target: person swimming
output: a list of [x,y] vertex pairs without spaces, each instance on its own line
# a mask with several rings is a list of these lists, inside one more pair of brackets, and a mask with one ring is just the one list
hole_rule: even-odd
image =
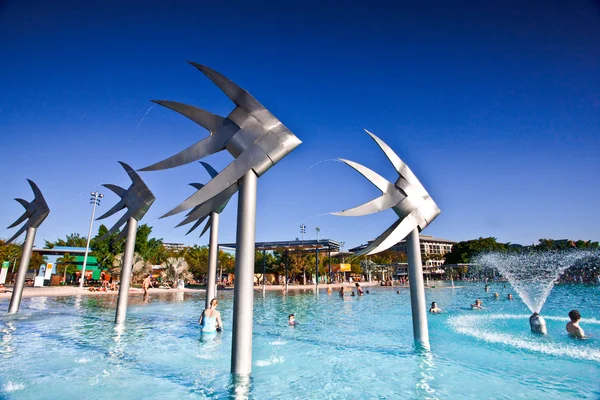
[[471,309],[474,310],[479,310],[483,309],[482,303],[480,299],[476,299],[474,304],[471,304]]
[[497,299],[499,298],[499,293],[495,292],[494,294],[494,298]]
[[344,289],[342,286],[339,291],[339,296],[342,297],[344,296]]
[[298,322],[295,321],[295,316],[292,312],[292,314],[289,314],[288,319],[288,325],[290,326],[294,326],[298,325]]
[[511,295],[510,292],[507,296],[507,300],[508,300],[512,301],[513,299],[512,293]]
[[204,310],[201,315],[198,322],[201,326],[202,333],[215,333],[223,329],[223,325],[221,319],[220,312],[215,309],[218,305],[218,301],[216,298],[211,300],[209,308]]
[[436,302],[432,302],[431,307],[429,310],[429,312],[433,314],[437,313],[441,313],[443,311],[439,308],[438,307]]
[[399,290],[395,293],[400,294],[400,291]]
[[578,310],[571,310],[568,314],[570,321],[566,325],[566,329],[570,336],[580,339],[585,338],[585,334],[583,330],[579,325],[579,323],[581,316]]

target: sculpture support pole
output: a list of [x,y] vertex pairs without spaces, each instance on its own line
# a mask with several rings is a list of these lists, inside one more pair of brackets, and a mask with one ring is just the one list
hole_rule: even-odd
[[19,266],[9,306],[8,313],[11,314],[17,313],[19,309],[26,275],[28,268],[33,247],[36,231],[37,228],[28,227]]
[[127,224],[128,234],[124,255],[120,281],[115,323],[118,324],[122,324],[125,322],[127,310],[129,289],[133,264],[133,259],[135,247],[136,235],[138,222],[135,218],[130,217]]
[[253,171],[249,171],[239,180],[238,213],[236,240],[235,281],[234,293],[232,347],[231,373],[237,375],[245,375],[251,373],[252,351],[253,311],[254,279],[255,236],[256,224],[256,209],[257,177]]
[[206,292],[206,300],[205,309],[210,308],[210,303],[216,296],[216,278],[218,254],[218,238],[219,218],[220,214],[216,212],[212,212],[210,217],[211,221],[209,247],[208,272],[208,278]]
[[425,348],[429,349],[429,340],[427,320],[426,302],[425,297],[421,256],[419,231],[417,227],[406,237],[406,243],[408,262],[408,270],[410,285],[411,307],[412,312],[413,330],[414,339],[417,344]]

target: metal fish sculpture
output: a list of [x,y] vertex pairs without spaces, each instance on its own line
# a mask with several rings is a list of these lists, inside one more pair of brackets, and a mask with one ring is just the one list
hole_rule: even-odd
[[[104,214],[96,219],[99,220],[106,218],[120,211],[125,208],[128,210],[125,213],[109,231],[107,235],[113,234],[132,217],[138,221],[141,220],[155,200],[155,197],[140,177],[128,164],[119,161],[129,176],[132,182],[131,186],[127,189],[111,184],[103,184],[103,186],[112,191],[120,197],[120,201]],[[124,238],[127,232],[124,228],[119,236]]]
[[278,119],[245,90],[221,74],[203,65],[191,62],[191,64],[201,71],[234,102],[236,106],[227,117],[222,117],[196,107],[177,102],[160,100],[154,102],[171,109],[187,117],[209,131],[209,136],[177,154],[160,162],[144,168],[140,171],[161,170],[180,166],[200,159],[226,149],[236,159],[193,195],[162,217],[169,216],[193,208],[181,225],[192,222],[204,217],[224,203],[238,190],[238,180],[251,170],[259,177],[299,145],[301,141]]
[[365,130],[382,150],[399,175],[398,180],[393,184],[372,170],[360,164],[344,159],[340,160],[359,172],[382,192],[381,196],[354,208],[331,214],[342,216],[362,216],[392,208],[397,215],[399,219],[374,241],[364,249],[356,253],[355,256],[376,254],[389,248],[405,238],[417,226],[420,232],[440,214],[439,208],[419,181],[409,168],[388,145],[371,132]]
[[23,199],[18,198],[14,199],[21,204],[25,209],[25,213],[7,228],[10,229],[15,227],[25,221],[27,222],[5,243],[10,243],[18,237],[29,228],[38,228],[45,219],[46,219],[50,212],[49,208],[38,186],[31,180],[27,179],[34,194],[34,198],[30,203]]

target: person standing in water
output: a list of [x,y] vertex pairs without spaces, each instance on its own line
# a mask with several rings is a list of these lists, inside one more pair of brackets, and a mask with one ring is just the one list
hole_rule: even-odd
[[585,337],[585,334],[583,330],[579,325],[579,323],[581,316],[578,310],[571,310],[568,314],[570,321],[566,325],[566,329],[570,336],[572,336],[581,339]]
[[359,283],[357,282],[356,281],[355,285],[357,289],[357,293],[359,296],[363,296],[364,294],[364,292],[362,288],[361,288]]
[[148,299],[149,291],[148,292],[149,287],[153,287],[151,280],[151,274],[148,274],[146,278],[143,281],[142,285],[144,301]]
[[443,311],[439,308],[438,307],[436,302],[432,302],[431,307],[429,311],[429,313],[435,314],[440,313]]
[[223,325],[221,319],[220,312],[216,310],[218,305],[218,301],[216,298],[211,300],[209,308],[204,310],[200,317],[198,322],[201,326],[202,333],[215,333],[223,329]]

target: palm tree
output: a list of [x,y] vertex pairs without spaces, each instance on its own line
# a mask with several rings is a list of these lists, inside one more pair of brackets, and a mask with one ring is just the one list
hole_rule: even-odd
[[60,271],[60,267],[62,266],[63,274],[63,282],[66,282],[66,276],[68,268],[72,273],[72,270],[76,267],[75,263],[76,257],[72,256],[67,252],[61,257],[57,259],[57,271],[61,272]]

